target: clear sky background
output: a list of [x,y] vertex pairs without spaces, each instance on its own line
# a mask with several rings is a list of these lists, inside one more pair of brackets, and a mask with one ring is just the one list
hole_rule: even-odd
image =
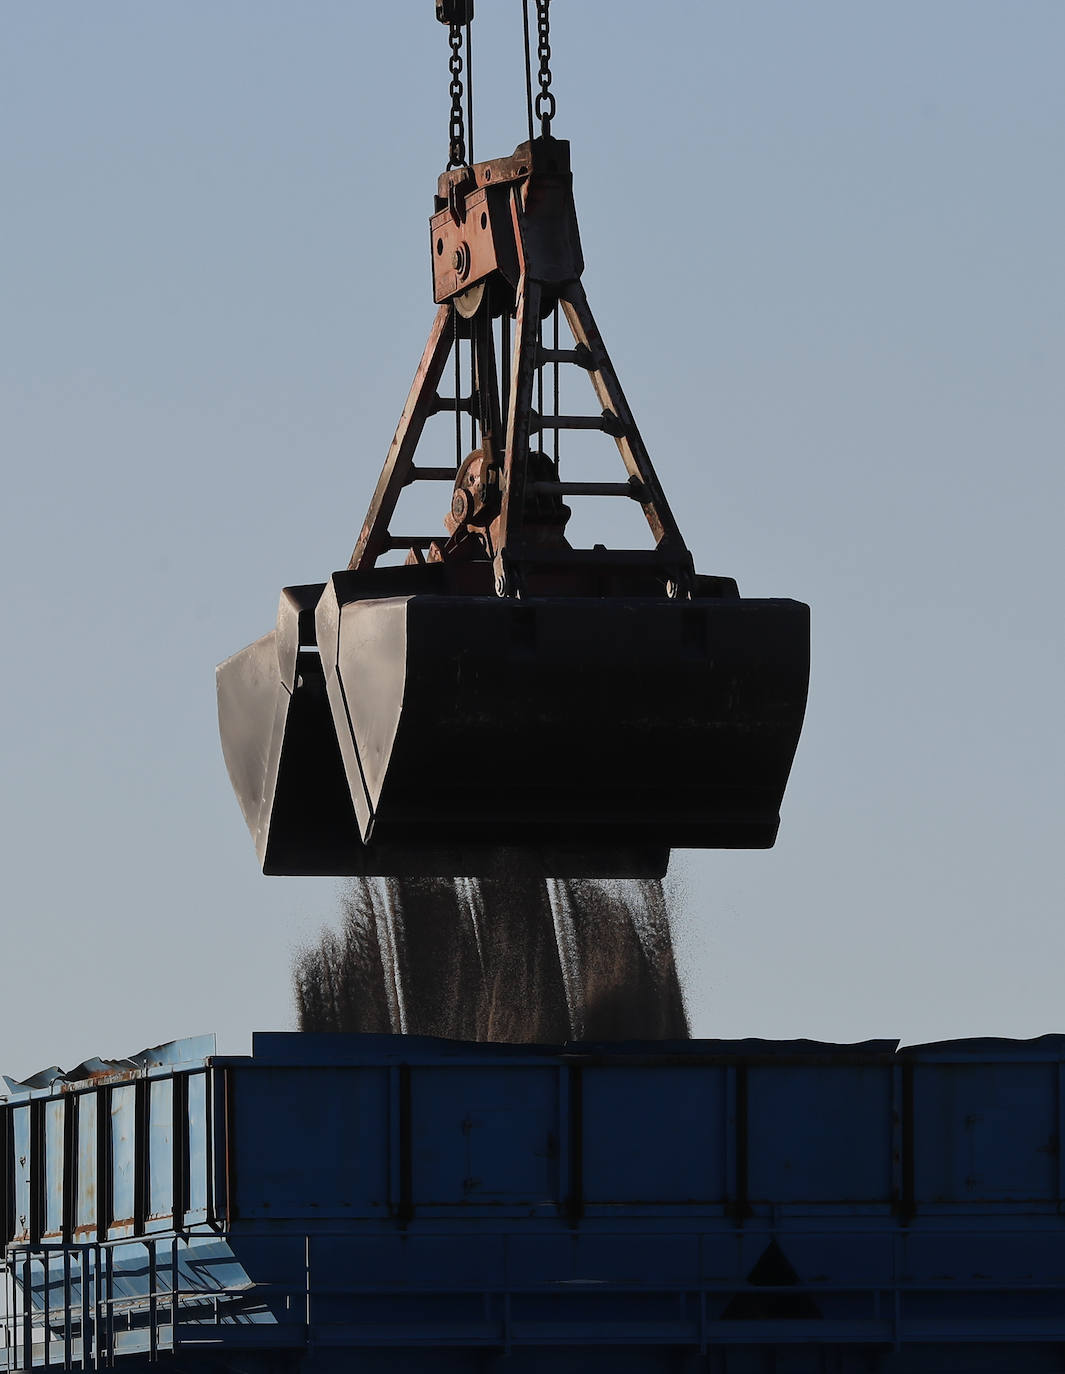
[[[728,5],[691,0],[554,0],[555,133],[571,140],[591,302],[700,570],[736,576],[743,594],[797,596],[813,606],[813,669],[807,721],[773,852],[677,855],[680,957],[696,1034],[920,1039],[1065,1031],[1062,798],[1065,673],[1061,618],[1065,325],[1065,7],[1060,0],[748,0]],[[447,42],[429,0],[184,0],[0,6],[0,385],[2,636],[0,1070],[16,1075],[212,1029],[236,1053],[255,1030],[291,1028],[290,959],[337,912],[338,882],[262,878],[221,760],[215,720],[213,664],[271,628],[281,585],[322,579],[346,562],[433,316],[425,225],[447,138]],[[475,32],[478,157],[505,154],[525,135],[519,0],[479,0]]]

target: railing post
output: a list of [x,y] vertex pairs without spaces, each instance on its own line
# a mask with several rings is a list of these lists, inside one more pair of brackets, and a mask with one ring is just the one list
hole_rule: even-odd
[[178,1239],[176,1235],[171,1240],[171,1292],[172,1324],[172,1352],[176,1354],[179,1344],[179,1281],[178,1258]]
[[104,1252],[104,1304],[103,1315],[106,1343],[104,1363],[109,1366],[114,1365],[115,1334],[114,1265],[114,1246],[108,1246]]
[[28,1247],[23,1262],[22,1305],[22,1325],[23,1369],[33,1368],[32,1329],[32,1270]]
[[3,1336],[2,1349],[4,1353],[4,1361],[6,1367],[11,1361],[8,1353],[12,1346],[10,1337],[13,1314],[12,1300],[13,1296],[13,1287],[6,1257],[3,1264],[4,1302],[4,1318],[2,1326]]
[[158,1358],[158,1304],[157,1281],[156,1244],[155,1239],[149,1239],[144,1242],[148,1258],[149,1314],[149,1349],[150,1361],[155,1362]]
[[43,1294],[43,1363],[46,1367],[50,1365],[50,1326],[51,1322],[50,1285],[50,1253],[49,1249],[42,1249]]
[[51,1282],[51,1253],[50,1249],[44,1249],[43,1256],[44,1328],[43,1334],[44,1354],[43,1361],[46,1366],[51,1366],[51,1334],[52,1312],[50,1288]]
[[63,1287],[64,1309],[63,1342],[63,1366],[65,1371],[70,1371],[72,1367],[72,1335],[71,1286],[71,1254],[68,1248],[63,1249]]
[[311,1237],[308,1232],[305,1236],[305,1343],[309,1348],[312,1342],[312,1311],[311,1288]]
[[87,1371],[90,1367],[91,1345],[90,1322],[90,1293],[89,1246],[83,1246],[80,1251],[79,1260],[81,1287],[81,1369]]
[[101,1268],[101,1247],[97,1241],[93,1248],[92,1268],[93,1272],[93,1339],[92,1343],[93,1369],[98,1370],[101,1364],[101,1347],[103,1327],[103,1314],[101,1308],[102,1287]]

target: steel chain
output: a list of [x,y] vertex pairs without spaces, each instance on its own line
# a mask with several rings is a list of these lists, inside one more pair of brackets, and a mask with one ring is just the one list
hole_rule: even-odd
[[550,136],[551,122],[555,115],[556,105],[555,97],[550,89],[552,78],[550,67],[551,52],[549,27],[550,21],[549,12],[550,0],[536,0],[537,8],[539,75],[540,91],[536,94],[535,111],[536,116],[541,122],[541,130],[544,137]]
[[452,101],[449,134],[449,153],[448,170],[466,165],[465,131],[463,105],[463,85],[462,81],[463,61],[462,55],[463,33],[461,24],[452,22],[449,26],[449,41],[451,49],[449,68],[451,74],[450,93]]

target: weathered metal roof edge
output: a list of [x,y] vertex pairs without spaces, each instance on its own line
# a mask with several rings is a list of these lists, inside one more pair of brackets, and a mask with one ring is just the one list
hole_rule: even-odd
[[117,1059],[88,1058],[69,1071],[53,1065],[19,1081],[3,1075],[6,1090],[0,1097],[8,1100],[30,1096],[36,1092],[50,1092],[58,1082],[65,1087],[115,1077],[126,1077],[148,1073],[157,1068],[169,1068],[204,1063],[216,1054],[216,1037],[213,1032],[179,1039],[148,1048],[127,1058]]

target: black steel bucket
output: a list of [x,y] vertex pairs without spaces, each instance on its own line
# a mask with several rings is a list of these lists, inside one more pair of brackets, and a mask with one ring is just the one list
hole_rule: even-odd
[[442,568],[401,568],[336,574],[330,583],[285,589],[275,630],[218,666],[219,727],[228,771],[266,874],[472,875],[499,868],[500,849],[517,848],[553,876],[662,876],[671,848],[766,848],[775,842],[781,802],[802,725],[809,672],[809,611],[801,602],[720,596],[681,601],[649,596],[500,599],[486,591],[474,567],[461,576],[478,594],[455,594],[455,574]]
[[361,574],[338,574],[327,587],[315,615],[321,664],[360,834],[373,845],[411,844],[419,835],[446,844],[521,845],[563,854],[643,852],[645,867],[662,866],[662,852],[675,847],[771,847],[805,709],[809,666],[809,608],[795,601],[724,598],[677,601],[663,597],[506,599],[441,594],[359,595]]

